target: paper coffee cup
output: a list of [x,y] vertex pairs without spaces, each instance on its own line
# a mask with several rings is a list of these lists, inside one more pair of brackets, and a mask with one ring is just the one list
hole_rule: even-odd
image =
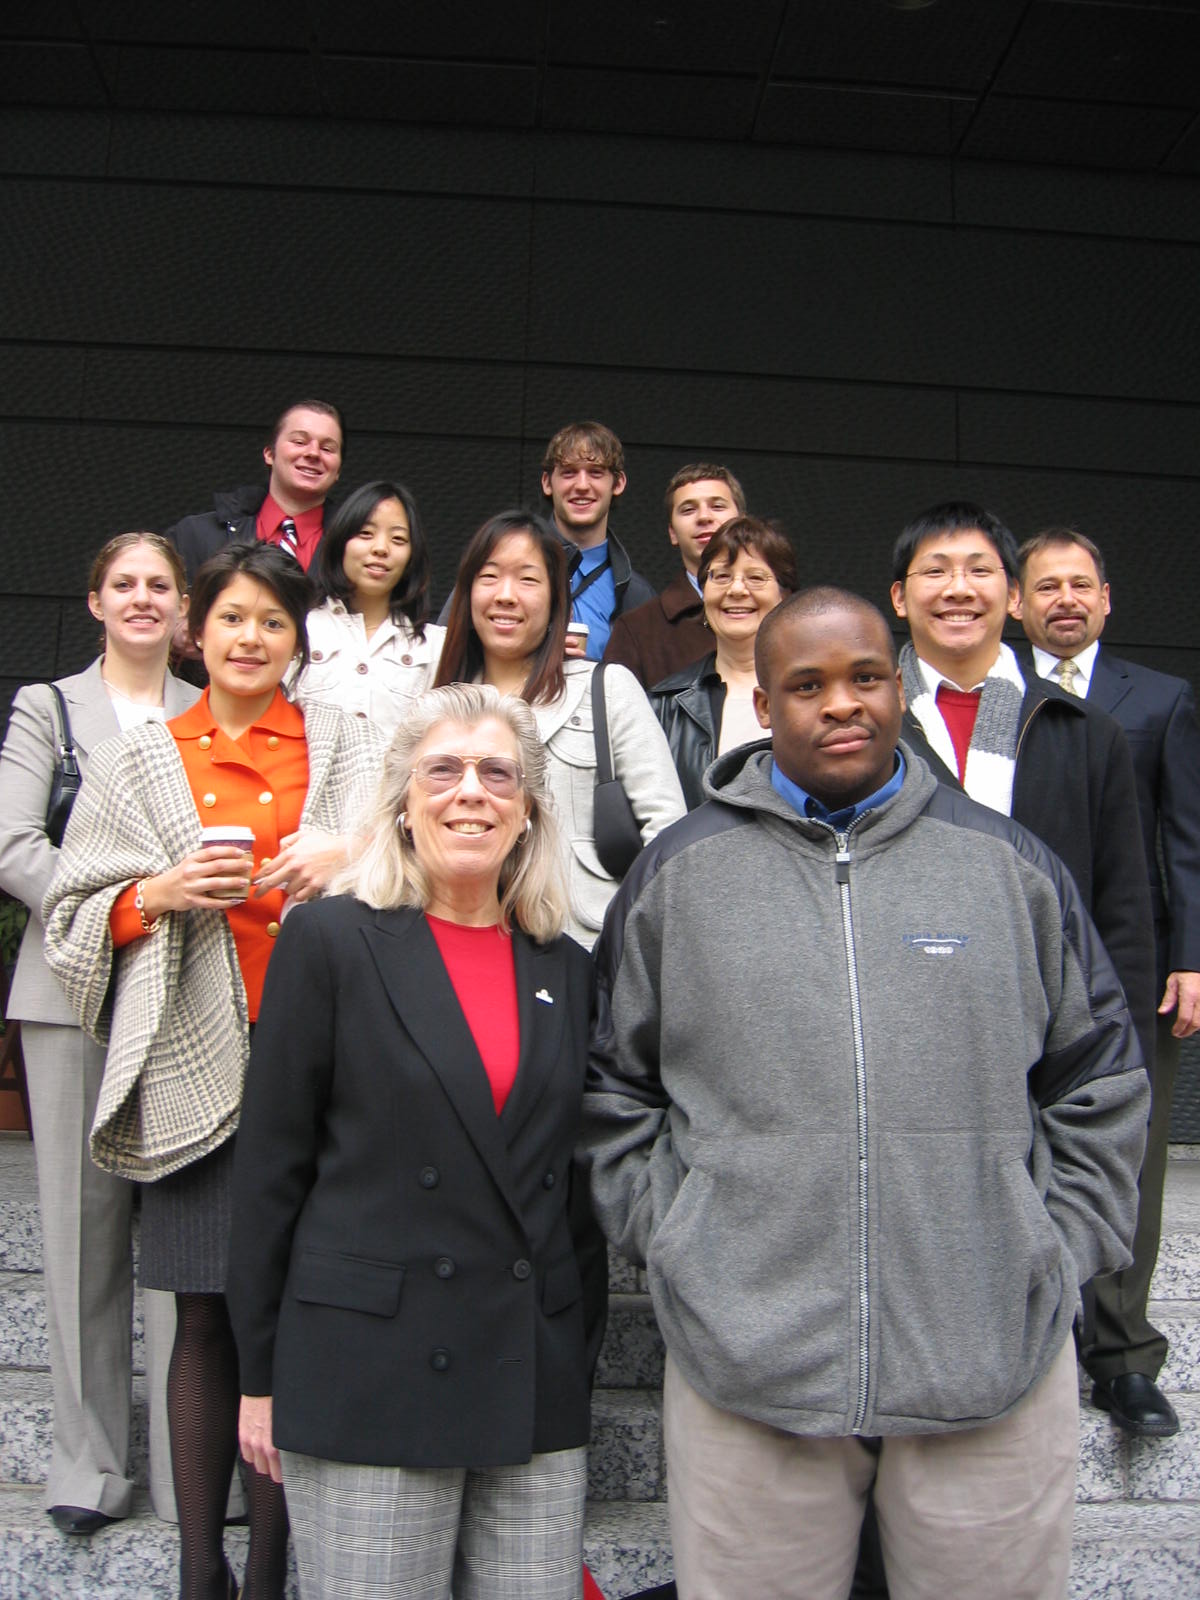
[[[201,828],[201,839],[202,847],[220,845],[245,851],[252,857],[255,841],[254,831],[250,827],[228,824],[222,824]],[[240,902],[246,898],[245,892],[232,891],[216,897]]]

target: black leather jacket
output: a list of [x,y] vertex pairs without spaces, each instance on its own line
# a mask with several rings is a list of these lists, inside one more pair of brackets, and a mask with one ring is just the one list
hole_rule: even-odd
[[716,670],[715,650],[695,663],[663,679],[649,691],[650,702],[665,732],[677,770],[688,809],[692,810],[705,800],[702,782],[705,771],[716,756],[726,689]]

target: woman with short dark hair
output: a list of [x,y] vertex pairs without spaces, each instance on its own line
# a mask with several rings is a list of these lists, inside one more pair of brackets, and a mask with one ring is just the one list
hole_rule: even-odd
[[715,649],[699,661],[652,686],[649,700],[666,734],[690,811],[706,799],[702,779],[709,764],[726,750],[765,736],[754,711],[752,693],[757,681],[753,655],[758,629],[766,615],[796,589],[795,557],[788,539],[778,528],[744,514],[723,523],[706,546],[696,575],[704,606],[704,623],[714,637]]
[[[294,662],[305,662],[309,583],[293,557],[263,543],[225,546],[196,576],[189,623],[210,683],[195,706],[168,724],[147,723],[96,749],[64,839],[58,870],[46,896],[46,957],[87,1031],[109,1047],[91,1139],[92,1158],[104,1169],[143,1183],[139,1281],[176,1294],[177,1330],[168,1383],[168,1410],[180,1535],[181,1600],[228,1600],[237,1590],[223,1553],[223,1518],[237,1446],[238,1362],[224,1299],[233,1147],[249,1043],[268,963],[288,907],[317,895],[352,847],[347,825],[370,790],[378,758],[379,738],[367,725],[321,705],[302,711],[286,702],[279,685]],[[244,1600],[280,1600],[284,1587],[287,1523],[282,1497],[270,1479],[249,1474],[250,1552],[243,1588]],[[206,843],[202,828],[226,835]]]

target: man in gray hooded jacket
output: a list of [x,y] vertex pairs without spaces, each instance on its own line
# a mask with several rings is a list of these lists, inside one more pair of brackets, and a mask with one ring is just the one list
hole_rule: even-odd
[[598,1017],[584,1113],[597,1216],[615,1247],[645,1267],[668,1353],[664,1414],[676,1579],[682,1600],[754,1595],[844,1600],[853,1571],[863,1504],[872,1481],[892,1600],[973,1592],[986,1571],[989,1596],[1062,1600],[1070,1562],[1079,1396],[1071,1332],[1080,1282],[1128,1262],[1148,1101],[1146,1078],[1121,988],[1066,869],[1020,826],[938,783],[898,739],[903,706],[892,637],[876,608],[840,589],[799,593],[769,616],[758,635],[756,711],[774,738],[726,754],[705,779],[710,800],[645,850],[611,908],[599,950]]

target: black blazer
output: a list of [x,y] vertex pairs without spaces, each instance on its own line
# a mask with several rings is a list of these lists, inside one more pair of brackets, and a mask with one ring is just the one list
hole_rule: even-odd
[[[1088,701],[1109,713],[1123,727],[1133,761],[1156,933],[1157,979],[1160,994],[1170,971],[1200,971],[1200,735],[1192,687],[1185,681],[1119,658],[1100,646],[1089,685]],[[1165,886],[1159,860],[1159,843],[1165,872]]]
[[243,1393],[272,1394],[275,1444],[331,1460],[417,1467],[508,1464],[588,1442],[589,1402],[581,1280],[567,1214],[591,1010],[592,968],[586,952],[565,936],[545,947],[513,934],[521,1045],[517,1079],[499,1118],[481,1060],[424,916],[410,909],[378,912],[347,896],[296,906],[283,925],[266,980],[237,1140],[228,1302],[238,1345]]
[[[1021,661],[1027,687],[1021,708],[1011,815],[1058,855],[1070,870],[1124,988],[1146,1062],[1153,1060],[1156,995],[1149,891],[1139,853],[1140,824],[1134,775],[1127,742],[1119,725],[1101,710],[1039,678],[1030,662]],[[929,764],[940,781],[959,787],[958,778],[934,754],[911,712],[905,712],[901,734]]]

